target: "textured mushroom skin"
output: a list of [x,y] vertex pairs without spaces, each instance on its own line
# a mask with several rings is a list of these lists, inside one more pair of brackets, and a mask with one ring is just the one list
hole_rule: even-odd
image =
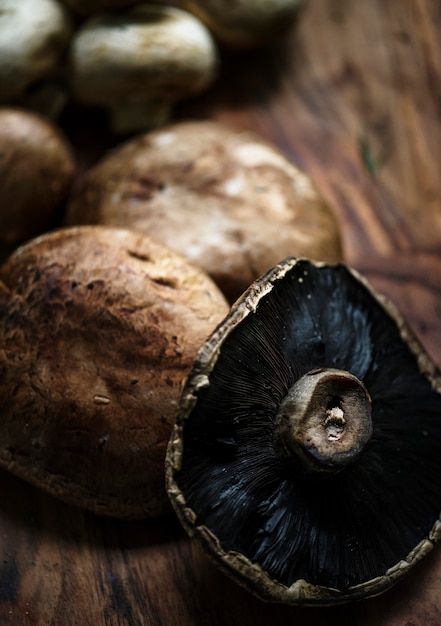
[[5,107],[0,110],[0,144],[2,148],[0,152],[0,245],[11,246],[17,245],[47,229],[56,212],[67,198],[75,171],[75,159],[68,139],[55,124],[36,114],[23,109]]
[[186,256],[209,274],[230,301],[234,301],[257,278],[282,259],[291,256],[303,256],[332,263],[342,259],[341,239],[337,220],[308,177],[271,145],[252,133],[236,131],[216,121],[178,122],[161,130],[142,135],[117,148],[88,172],[81,187],[73,192],[67,211],[67,224],[100,223],[129,227],[147,233]]
[[[441,468],[439,445],[441,438],[441,375],[394,306],[376,293],[357,273],[342,266],[333,267],[292,259],[280,264],[249,288],[200,351],[185,387],[167,454],[166,469],[168,494],[183,525],[224,572],[263,600],[305,605],[337,604],[379,594],[398,581],[429,552],[440,536]],[[278,406],[294,382],[315,367],[337,367],[350,371],[364,382],[371,395],[373,434],[358,460],[339,474],[314,480],[282,462],[273,444],[273,425]]]
[[35,240],[18,250],[0,269],[0,466],[66,501],[95,512],[125,518],[149,517],[163,513],[169,508],[164,488],[163,467],[165,451],[183,381],[199,346],[228,310],[222,295],[204,273],[188,264],[185,260],[146,237],[115,229],[85,227],[58,231]]

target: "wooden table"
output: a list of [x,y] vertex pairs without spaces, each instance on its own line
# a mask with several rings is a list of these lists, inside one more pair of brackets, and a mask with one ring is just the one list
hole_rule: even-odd
[[[270,140],[310,174],[340,220],[347,262],[362,271],[378,289],[394,300],[438,365],[441,360],[441,5],[434,0],[309,0],[296,26],[271,48],[247,53],[223,53],[221,76],[212,91],[178,108],[176,118],[202,117],[222,120],[238,128],[251,128]],[[150,522],[123,523],[91,516],[54,500],[3,471],[0,476],[0,624],[18,626],[222,626],[286,626],[439,626],[441,622],[441,554],[439,546],[398,586],[376,598],[336,608],[309,609],[266,604],[255,599],[218,572],[184,534],[174,517]],[[89,159],[96,159],[108,145],[100,127],[69,118],[64,121],[79,151],[86,140],[95,147]]]

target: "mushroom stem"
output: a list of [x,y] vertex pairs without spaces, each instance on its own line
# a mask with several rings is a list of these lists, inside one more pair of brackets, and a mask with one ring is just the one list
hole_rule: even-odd
[[147,131],[152,130],[164,125],[171,118],[172,112],[172,102],[164,98],[144,100],[123,100],[109,105],[110,129],[116,134],[126,134],[135,133],[142,130]]
[[280,456],[285,462],[298,464],[299,460],[307,471],[332,473],[340,471],[359,456],[372,433],[371,408],[371,399],[363,383],[356,377],[347,371],[329,368],[312,370],[300,378],[290,389],[281,403],[276,419],[275,446]]

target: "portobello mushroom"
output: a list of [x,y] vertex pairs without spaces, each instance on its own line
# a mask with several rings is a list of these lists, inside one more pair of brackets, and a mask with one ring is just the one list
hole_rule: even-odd
[[199,352],[186,383],[166,459],[167,487],[170,499],[185,529],[227,574],[263,600],[303,605],[332,605],[379,594],[398,581],[431,550],[441,531],[441,384],[439,372],[392,303],[377,294],[359,274],[342,264],[328,265],[301,259],[286,259],[249,287]]

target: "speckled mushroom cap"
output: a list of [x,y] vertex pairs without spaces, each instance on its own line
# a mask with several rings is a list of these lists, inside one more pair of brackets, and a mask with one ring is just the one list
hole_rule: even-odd
[[251,132],[240,132],[216,121],[186,121],[169,125],[163,129],[141,135],[116,148],[88,171],[82,184],[73,194],[67,210],[67,224],[98,223],[126,226],[147,233],[186,256],[205,270],[231,301],[241,295],[251,282],[283,258],[294,255],[330,262],[341,261],[342,253],[339,227],[334,215],[309,178],[274,147]]
[[143,235],[105,227],[80,227],[59,230],[35,239],[19,249],[0,267],[0,466],[65,501],[94,512],[124,518],[152,517],[168,511],[169,505],[165,492],[163,467],[166,447],[183,381],[200,345],[226,313],[228,307],[221,293],[206,275],[183,258]]
[[[228,575],[264,600],[302,605],[337,604],[377,594],[394,584],[430,551],[441,532],[441,385],[439,372],[391,303],[376,294],[359,274],[342,265],[332,266],[288,258],[253,284],[201,349],[186,383],[166,459],[167,487],[173,505],[185,528]],[[347,457],[340,455],[362,418],[366,420],[359,446]]]

